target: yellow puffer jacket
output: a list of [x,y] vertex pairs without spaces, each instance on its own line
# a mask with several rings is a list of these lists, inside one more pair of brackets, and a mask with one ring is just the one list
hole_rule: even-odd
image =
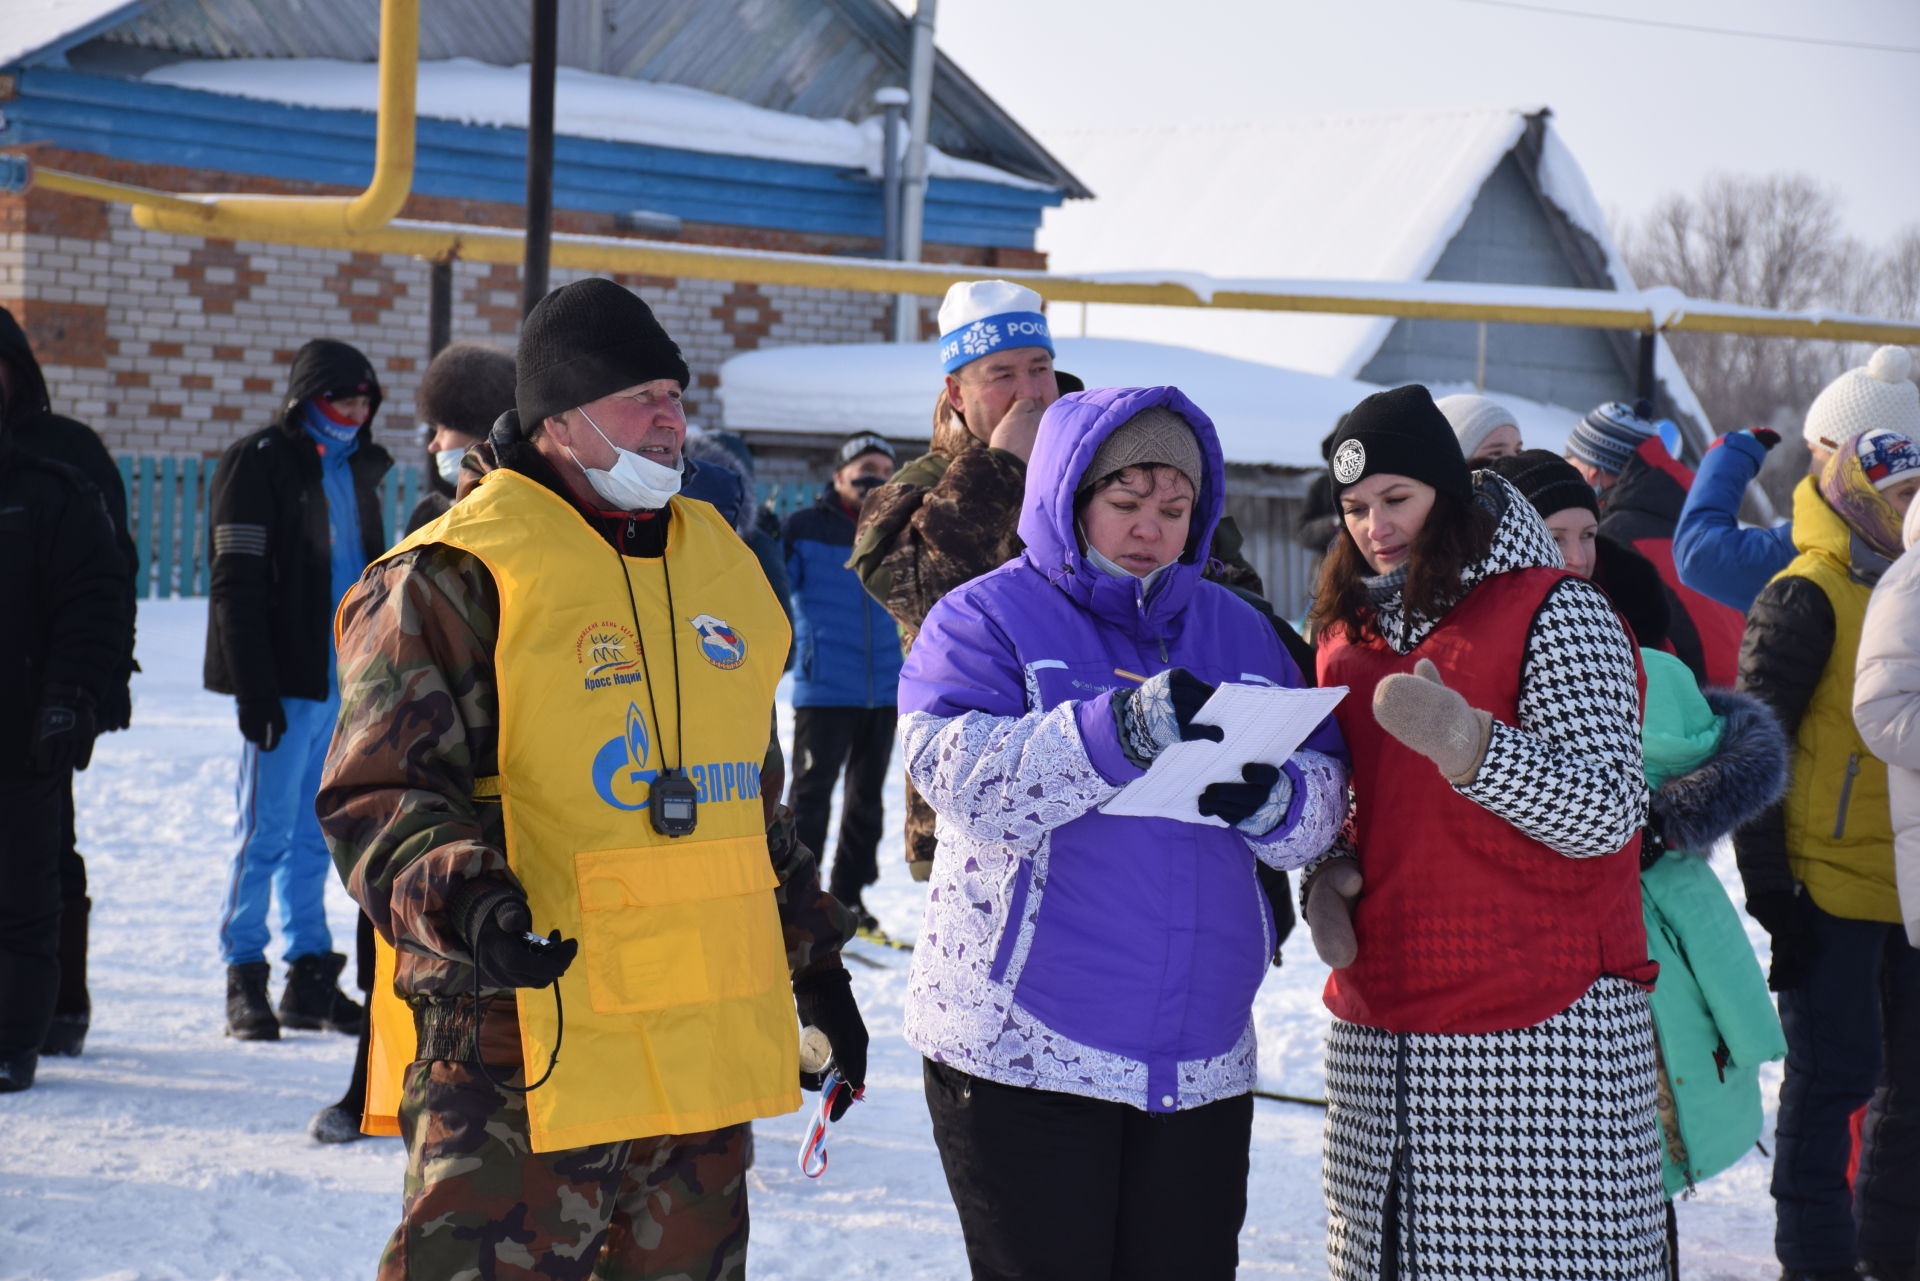
[[1790,788],[1784,807],[1786,851],[1793,874],[1823,911],[1846,918],[1897,923],[1901,920],[1894,878],[1893,836],[1886,765],[1869,752],[1854,722],[1852,706],[1856,659],[1872,585],[1857,573],[1849,528],[1808,480],[1795,493],[1793,536],[1800,555],[1768,585],[1749,622],[1749,646],[1756,627],[1795,627],[1792,608],[1782,617],[1767,621],[1763,601],[1780,599],[1773,588],[1785,579],[1804,579],[1820,589],[1832,611],[1833,641],[1794,736]]

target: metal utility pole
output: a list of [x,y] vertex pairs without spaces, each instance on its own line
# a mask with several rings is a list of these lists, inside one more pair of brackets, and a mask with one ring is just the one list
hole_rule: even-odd
[[452,262],[446,258],[429,262],[429,306],[428,353],[429,361],[449,344],[451,332],[452,279]]
[[[888,86],[875,91],[874,101],[884,112],[882,137],[883,257],[889,260],[899,260],[901,245],[901,177],[900,132],[903,110],[911,99],[908,92],[899,86]],[[893,328],[897,335],[901,327],[901,301],[896,295],[893,305]]]
[[[927,186],[926,163],[935,54],[934,36],[937,0],[918,0],[912,24],[912,50],[909,81],[909,140],[902,197],[900,258],[911,263],[921,260],[925,201]],[[917,341],[919,326],[919,309],[915,295],[899,294],[895,306],[895,342]]]
[[522,312],[525,316],[548,291],[549,255],[552,218],[552,191],[555,71],[557,59],[557,0],[533,0],[527,151],[526,227],[523,266]]

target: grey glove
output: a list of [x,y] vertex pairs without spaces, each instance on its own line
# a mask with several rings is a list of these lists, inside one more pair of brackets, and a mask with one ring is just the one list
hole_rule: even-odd
[[1212,695],[1215,687],[1181,667],[1157,674],[1126,694],[1116,693],[1110,701],[1121,745],[1130,762],[1144,770],[1163,751],[1177,742],[1197,740],[1222,741],[1225,732],[1219,727],[1192,720]]
[[1403,744],[1434,761],[1444,777],[1455,786],[1466,786],[1477,774],[1490,743],[1492,719],[1489,714],[1468,704],[1464,697],[1446,686],[1434,664],[1429,659],[1420,659],[1413,674],[1389,674],[1374,688],[1373,713],[1378,723]]
[[1357,860],[1347,855],[1328,859],[1313,872],[1305,891],[1305,916],[1316,951],[1322,960],[1332,968],[1341,969],[1351,965],[1357,956],[1357,941],[1352,922],[1352,904],[1361,891],[1363,879]]

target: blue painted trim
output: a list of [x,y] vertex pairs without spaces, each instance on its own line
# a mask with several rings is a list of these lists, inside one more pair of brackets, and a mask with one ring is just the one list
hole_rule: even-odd
[[[172,87],[43,68],[23,73],[0,142],[42,142],[119,159],[355,187],[364,186],[371,172],[375,120],[369,112],[312,110]],[[865,175],[828,166],[569,137],[556,139],[555,202],[557,208],[615,213],[641,208],[669,213],[686,220],[826,234],[881,235],[880,185]],[[525,131],[422,119],[417,130],[415,189],[419,194],[517,204],[524,198]],[[929,184],[926,237],[931,242],[1030,249],[1044,209],[1061,203],[1062,194],[966,180],[934,179]]]

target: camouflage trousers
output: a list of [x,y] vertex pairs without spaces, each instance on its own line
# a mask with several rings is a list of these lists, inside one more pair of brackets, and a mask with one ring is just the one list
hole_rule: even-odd
[[[700,1134],[659,1136],[544,1153],[531,1152],[525,1097],[490,1084],[470,1062],[424,1058],[408,1066],[398,1117],[408,1156],[402,1218],[381,1259],[379,1281],[501,1281],[537,1278],[544,1281],[732,1281],[744,1277],[748,1232],[745,1175],[751,1127],[744,1124]],[[488,1017],[482,1037],[489,1070],[496,1078],[521,1084],[517,1032],[499,1035],[500,1019]]]

